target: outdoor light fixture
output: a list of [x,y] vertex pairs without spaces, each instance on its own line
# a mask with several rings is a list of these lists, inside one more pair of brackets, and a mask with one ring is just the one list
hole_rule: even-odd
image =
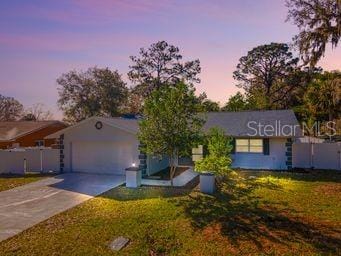
[[134,163],[132,163],[132,167],[136,167],[136,164]]

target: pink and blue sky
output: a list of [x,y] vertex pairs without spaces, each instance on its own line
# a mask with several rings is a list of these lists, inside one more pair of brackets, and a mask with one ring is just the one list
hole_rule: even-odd
[[[210,99],[223,103],[238,90],[232,75],[239,58],[255,46],[272,42],[290,42],[293,35],[297,33],[297,29],[293,24],[285,22],[287,11],[284,0],[205,0],[91,0],[29,0],[2,0],[0,4],[0,94],[14,97],[28,107],[35,103],[43,103],[54,112],[55,118],[61,118],[62,114],[58,110],[56,103],[58,97],[56,79],[59,75],[72,69],[84,70],[91,66],[108,67],[119,70],[129,85],[126,75],[130,63],[129,56],[137,54],[140,47],[146,47],[160,39],[180,47],[185,59],[200,59],[202,68],[201,78],[202,82],[196,86],[199,93],[205,91]],[[327,70],[341,69],[341,48],[332,50],[328,49],[325,56],[318,64]]]

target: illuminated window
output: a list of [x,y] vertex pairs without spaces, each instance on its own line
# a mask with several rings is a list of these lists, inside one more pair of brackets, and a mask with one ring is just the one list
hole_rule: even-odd
[[244,153],[242,152],[251,153],[263,153],[263,140],[261,139],[236,139],[236,152],[239,152]]
[[204,146],[200,145],[196,148],[193,148],[192,151],[192,161],[195,162],[201,160],[203,157],[203,147]]

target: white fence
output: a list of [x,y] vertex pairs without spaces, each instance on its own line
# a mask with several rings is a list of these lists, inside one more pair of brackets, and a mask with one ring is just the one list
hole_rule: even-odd
[[28,148],[30,149],[10,150],[12,151],[4,150],[0,150],[0,173],[6,173],[23,174],[28,171],[36,171],[40,172],[53,171],[59,171],[59,149],[42,148],[44,149],[34,148]]
[[341,143],[293,143],[293,167],[304,168],[327,169],[337,170],[341,170]]

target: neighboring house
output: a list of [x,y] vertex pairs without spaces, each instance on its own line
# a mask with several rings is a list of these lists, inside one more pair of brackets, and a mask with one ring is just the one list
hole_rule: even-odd
[[0,122],[0,149],[16,148],[23,147],[31,147],[42,146],[49,147],[56,143],[55,139],[43,139],[47,136],[58,131],[67,127],[66,124],[59,121],[8,121],[4,122]]
[[[126,168],[133,166],[140,166],[144,173],[150,175],[168,166],[168,159],[145,155],[140,149],[137,135],[139,127],[137,119],[92,117],[75,125],[59,131],[46,137],[48,139],[54,139],[59,138],[60,147],[60,170],[66,172],[80,172],[101,173],[124,174]],[[223,112],[207,113],[207,121],[204,127],[205,132],[212,127],[220,127],[229,135],[234,137],[233,167],[257,169],[290,169],[292,165],[292,143],[294,138],[300,136],[301,132],[297,119],[291,110]],[[202,150],[194,150],[196,159],[198,155],[202,154]]]

